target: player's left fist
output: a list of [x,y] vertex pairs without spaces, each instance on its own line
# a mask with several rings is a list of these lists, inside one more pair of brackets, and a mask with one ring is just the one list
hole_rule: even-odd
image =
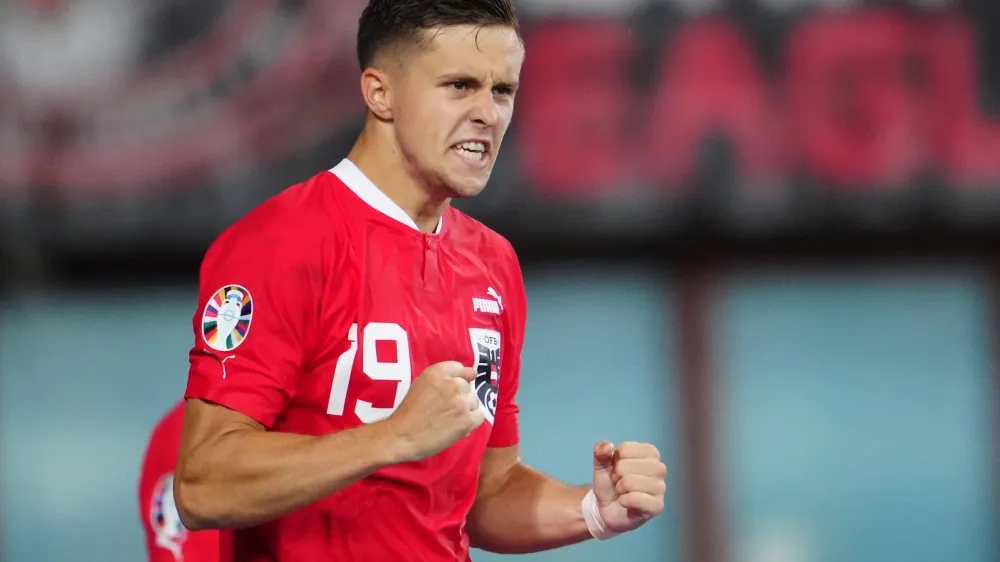
[[596,445],[594,451],[594,473],[593,488],[600,516],[608,530],[618,533],[634,530],[663,511],[666,486],[667,467],[661,462],[659,452],[655,446],[646,443],[624,442],[616,448],[612,443],[604,441]]

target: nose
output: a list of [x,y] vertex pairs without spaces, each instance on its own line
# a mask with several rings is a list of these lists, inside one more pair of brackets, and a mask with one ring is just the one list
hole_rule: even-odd
[[476,124],[486,127],[492,127],[496,125],[498,121],[498,113],[495,101],[491,91],[485,90],[476,96],[474,102],[474,106],[471,117]]

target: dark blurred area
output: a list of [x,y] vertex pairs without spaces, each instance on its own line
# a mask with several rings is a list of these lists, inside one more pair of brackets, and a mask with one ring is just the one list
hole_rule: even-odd
[[[522,8],[529,56],[514,126],[487,195],[459,205],[513,239],[528,257],[622,252],[624,248],[699,249],[710,240],[720,249],[760,242],[866,247],[881,241],[971,244],[996,236],[1000,203],[1000,38],[995,31],[1000,8],[987,1],[874,2],[837,8],[834,1],[748,1],[527,3]],[[334,165],[351,145],[364,115],[357,91],[352,29],[360,6],[297,1],[129,3],[125,8],[110,0],[75,3],[21,1],[5,5],[0,184],[3,188],[4,269],[9,277],[61,282],[100,271],[113,280],[145,269],[167,276],[178,268],[188,271],[218,232],[272,193]]]
[[[535,556],[534,560],[681,560],[691,562],[986,562],[1000,560],[997,531],[996,298],[1000,289],[1000,4],[994,0],[524,0],[518,3],[528,53],[514,117],[490,185],[482,197],[454,204],[511,239],[524,264],[531,307],[524,365],[543,375],[524,389],[525,447],[546,470],[566,478],[580,477],[565,460],[596,438],[648,439],[661,445],[671,469],[671,511],[654,533]],[[70,551],[33,542],[31,530],[48,526],[78,548],[72,560],[139,560],[131,481],[148,428],[183,389],[199,261],[216,235],[266,198],[335,165],[349,151],[364,120],[353,41],[363,0],[84,0],[9,0],[0,6],[0,304],[1,558],[12,562],[66,559]],[[614,415],[606,438],[572,407],[602,408],[609,395],[629,404],[631,415]],[[127,558],[107,558],[98,523],[81,513],[100,509]],[[543,444],[569,418],[563,449]],[[65,462],[76,457],[74,476],[38,468]],[[82,439],[104,454],[74,448]]]

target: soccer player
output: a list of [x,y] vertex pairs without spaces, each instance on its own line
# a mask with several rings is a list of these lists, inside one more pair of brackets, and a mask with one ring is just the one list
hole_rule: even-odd
[[[505,239],[449,205],[451,198],[475,196],[484,189],[512,116],[524,50],[511,0],[372,0],[361,16],[358,34],[361,92],[368,109],[365,127],[349,156],[333,168],[271,198],[222,234],[204,256],[187,393],[188,404],[175,489],[182,520],[190,529],[235,528],[235,559],[242,561],[367,560],[467,561],[470,546],[508,554],[537,551],[634,530],[663,509],[666,469],[650,444],[598,442],[593,451],[593,483],[569,487],[530,468],[520,460],[517,395],[527,302],[517,257]],[[580,415],[621,416],[624,405],[609,405],[608,411]]]
[[190,532],[182,525],[175,505],[173,489],[174,472],[179,450],[184,416],[184,402],[182,401],[160,420],[152,432],[144,457],[139,485],[139,512],[145,534],[149,562],[220,562],[220,532],[213,530]]

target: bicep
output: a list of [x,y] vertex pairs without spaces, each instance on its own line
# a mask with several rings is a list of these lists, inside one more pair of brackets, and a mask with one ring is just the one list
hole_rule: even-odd
[[501,447],[487,447],[480,464],[480,475],[477,496],[488,496],[492,494],[503,486],[512,469],[521,463],[520,445],[516,444],[511,446]]
[[191,452],[204,446],[210,446],[229,433],[241,431],[264,431],[265,427],[253,418],[239,412],[218,404],[198,399],[188,399],[185,407],[184,426],[181,439],[180,456],[177,469],[181,471]]

